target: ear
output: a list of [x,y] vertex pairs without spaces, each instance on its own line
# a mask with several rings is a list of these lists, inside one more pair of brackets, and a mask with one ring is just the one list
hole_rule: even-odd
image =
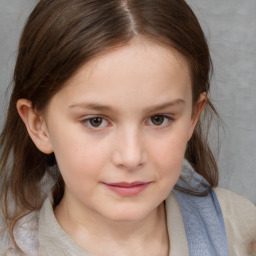
[[192,114],[191,123],[189,134],[189,139],[188,139],[189,141],[192,136],[197,123],[200,117],[200,115],[205,106],[205,105],[207,101],[207,97],[206,92],[204,92],[200,94],[199,99],[193,108]]
[[41,116],[36,110],[32,108],[32,104],[29,100],[23,99],[19,99],[17,102],[16,106],[19,114],[24,123],[31,138],[38,149],[42,152],[46,154],[49,154],[53,152],[52,146],[50,141],[46,123],[42,114]]

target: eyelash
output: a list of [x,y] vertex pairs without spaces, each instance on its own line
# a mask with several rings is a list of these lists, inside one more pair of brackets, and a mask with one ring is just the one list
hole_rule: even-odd
[[[153,126],[157,128],[163,128],[168,127],[171,123],[175,121],[173,117],[169,115],[161,114],[156,114],[151,116],[147,119],[146,124],[149,126]],[[97,116],[90,116],[82,120],[81,122],[87,126],[89,128],[95,130],[99,130],[109,126],[110,122],[104,117],[95,115]],[[152,118],[159,117],[164,119],[162,123],[158,125],[154,124],[153,125]],[[102,122],[99,126],[94,126],[90,123],[95,119],[97,119],[98,118],[102,120]],[[103,125],[102,127],[102,123],[103,123],[107,123]]]
[[[101,116],[91,116],[89,117],[88,117],[82,120],[81,122],[87,126],[88,128],[93,129],[101,129],[108,126],[111,123],[105,119],[107,118],[105,118]],[[102,120],[102,123],[98,126],[93,126],[90,122],[96,119],[98,118]],[[101,124],[104,123],[105,123],[105,122],[109,124],[103,126],[103,128]]]
[[[167,127],[172,123],[175,121],[173,117],[169,115],[161,114],[156,114],[152,116],[148,119],[147,123],[148,122],[152,123],[148,125],[156,126],[154,127],[158,128],[163,128]],[[162,123],[158,125],[154,124],[153,125],[152,118],[154,118],[155,117],[160,117],[164,119]]]

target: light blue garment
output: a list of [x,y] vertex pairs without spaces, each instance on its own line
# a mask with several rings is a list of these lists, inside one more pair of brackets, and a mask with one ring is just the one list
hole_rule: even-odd
[[202,176],[195,172],[187,160],[184,160],[182,172],[180,177],[173,190],[174,193],[180,207],[182,215],[189,248],[189,256],[229,256],[228,247],[224,222],[220,206],[216,194],[211,188],[209,184]]

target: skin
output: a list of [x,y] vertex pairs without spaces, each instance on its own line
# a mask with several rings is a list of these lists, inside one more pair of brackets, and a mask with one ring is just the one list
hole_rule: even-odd
[[[56,219],[65,231],[84,249],[96,255],[161,255],[168,255],[169,246],[163,201],[168,197],[180,174],[187,142],[191,137],[197,121],[206,101],[206,95],[202,93],[197,103],[193,107],[190,71],[186,60],[176,51],[142,39],[134,39],[127,45],[103,54],[81,67],[77,72],[57,94],[53,96],[43,113],[38,113],[31,108],[31,102],[25,99],[18,100],[17,107],[19,113],[27,127],[29,134],[36,145],[44,154],[54,152],[61,173],[65,182],[65,192],[62,200],[55,210]],[[115,193],[105,184],[120,182],[134,182],[137,181],[147,183],[146,188],[136,195],[128,196]]]

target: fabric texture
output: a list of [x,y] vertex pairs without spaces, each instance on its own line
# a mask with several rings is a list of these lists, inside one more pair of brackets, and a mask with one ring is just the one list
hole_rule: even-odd
[[256,248],[251,248],[256,241],[256,208],[254,204],[245,198],[236,194],[231,191],[220,188],[215,190],[215,191],[220,203],[224,218],[224,223],[225,223],[228,242],[229,251],[231,256],[237,256],[241,255],[252,256],[256,256]]
[[[219,255],[223,256],[228,254],[226,244],[228,244],[228,249],[231,256],[247,256],[251,255],[249,247],[251,242],[256,239],[256,207],[248,200],[224,189],[219,189],[211,190],[203,178],[192,169],[188,162],[184,161],[183,169],[180,178],[175,187],[165,202],[170,246],[170,251],[169,256]],[[91,256],[93,255],[85,251],[68,236],[58,223],[53,212],[51,193],[47,198],[41,210],[23,218],[19,223],[15,232],[15,236],[17,243],[23,251],[23,253],[16,251],[5,233],[2,233],[0,240],[0,256],[20,255],[33,256],[71,255],[82,256]],[[227,241],[224,235],[226,227]],[[224,228],[222,214],[223,214],[225,226]]]
[[209,184],[202,176],[195,172],[187,161],[184,161],[182,172],[178,181],[174,189],[174,193],[181,209],[189,250],[189,256],[209,256],[213,255],[224,256],[229,256],[225,227],[221,209],[215,193],[211,188]]

